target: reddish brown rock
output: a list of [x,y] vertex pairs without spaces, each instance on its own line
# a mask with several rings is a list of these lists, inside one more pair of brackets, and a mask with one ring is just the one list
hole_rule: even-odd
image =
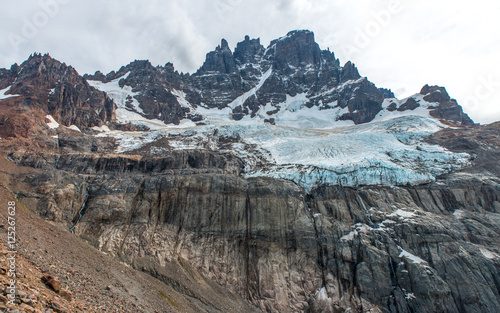
[[63,298],[69,302],[71,302],[73,297],[73,295],[70,291],[65,289],[61,289],[59,292],[59,295]]
[[56,292],[59,292],[61,289],[61,283],[57,278],[50,275],[45,275],[47,276],[43,276],[41,280],[45,284]]

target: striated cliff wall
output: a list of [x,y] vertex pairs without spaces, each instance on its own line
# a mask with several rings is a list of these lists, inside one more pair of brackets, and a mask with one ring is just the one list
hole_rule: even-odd
[[[376,187],[344,188],[336,186],[321,186],[307,192],[290,181],[268,178],[239,178],[241,163],[226,156],[194,150],[171,153],[157,158],[121,155],[90,156],[10,154],[10,158],[21,164],[41,168],[43,174],[31,178],[32,185],[45,186],[40,192],[37,208],[39,214],[71,228],[78,220],[78,212],[85,201],[81,219],[75,227],[75,233],[99,249],[159,278],[183,292],[194,291],[175,275],[176,271],[189,269],[194,277],[205,277],[246,298],[266,312],[494,312],[499,305],[500,267],[499,248],[500,185],[493,179],[475,178],[465,173],[453,175],[432,184],[413,187]],[[202,292],[194,292],[195,296],[209,303]],[[20,193],[19,197],[34,198],[33,194]]]

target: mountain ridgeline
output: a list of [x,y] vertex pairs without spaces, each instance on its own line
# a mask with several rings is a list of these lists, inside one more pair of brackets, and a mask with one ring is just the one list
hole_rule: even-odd
[[[148,61],[136,61],[106,75],[97,72],[93,75],[84,75],[85,79],[108,83],[118,78],[120,86],[130,86],[134,92],[142,115],[150,119],[155,118],[167,123],[179,124],[182,119],[189,119],[196,122],[203,122],[204,116],[196,112],[193,108],[221,109],[230,107],[232,120],[240,120],[244,117],[254,118],[259,111],[265,111],[268,120],[272,120],[289,98],[299,95],[305,95],[304,105],[309,108],[314,106],[322,110],[337,108],[344,110],[337,120],[349,120],[357,124],[371,122],[382,109],[385,98],[394,98],[394,94],[389,90],[377,87],[366,78],[361,77],[355,65],[349,62],[342,66],[332,51],[321,49],[315,41],[313,33],[306,30],[289,32],[286,36],[272,41],[266,49],[260,42],[260,39],[250,39],[247,35],[244,41],[238,43],[234,51],[231,50],[226,40],[222,39],[221,43],[215,50],[208,53],[205,61],[198,71],[191,75],[177,73],[171,63],[155,67]],[[425,95],[432,93],[430,97],[440,104],[431,110],[434,116],[463,125],[473,125],[472,121],[448,95],[443,88],[427,87],[421,91]],[[417,108],[419,103],[409,103],[393,109],[408,110]],[[180,91],[184,94],[189,106],[181,102],[175,94]],[[436,92],[443,91],[441,96],[436,96]]]
[[[291,31],[285,36],[272,41],[266,49],[258,39],[251,39],[247,36],[231,50],[226,40],[222,39],[221,44],[207,54],[205,62],[194,74],[182,74],[175,70],[172,62],[162,66],[154,66],[147,60],[133,62],[105,75],[99,71],[92,75],[86,74],[82,77],[71,67],[52,58],[48,55],[35,54],[20,65],[15,64],[9,69],[0,69],[0,89],[11,87],[6,94],[19,95],[26,104],[35,104],[42,107],[64,125],[75,125],[81,128],[106,125],[114,120],[117,106],[139,114],[148,119],[157,119],[167,124],[178,124],[185,119],[202,124],[206,118],[199,109],[230,109],[229,118],[236,121],[246,117],[252,119],[259,115],[267,122],[274,123],[289,103],[298,97],[302,98],[301,107],[339,111],[334,119],[340,121],[351,121],[357,124],[370,122],[383,110],[396,111],[414,110],[420,106],[419,102],[410,97],[406,102],[397,105],[389,99],[396,99],[390,90],[377,87],[365,77],[361,77],[355,65],[349,61],[343,66],[330,50],[321,50],[310,30]],[[473,125],[473,121],[465,114],[455,100],[450,98],[443,87],[427,86],[420,93],[436,104],[429,109],[431,115],[458,125]],[[117,81],[120,88],[128,88],[130,92],[120,105],[107,90],[95,90],[95,83],[108,84]]]

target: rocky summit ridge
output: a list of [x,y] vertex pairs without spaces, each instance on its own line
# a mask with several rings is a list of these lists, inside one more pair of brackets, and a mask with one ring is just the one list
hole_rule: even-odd
[[[148,118],[155,118],[167,123],[178,124],[183,118],[198,122],[207,118],[196,109],[230,108],[229,119],[240,120],[245,117],[254,118],[259,114],[269,121],[276,120],[290,98],[302,96],[300,107],[316,107],[322,110],[339,110],[337,120],[348,120],[358,124],[372,121],[382,110],[385,99],[395,98],[393,94],[388,90],[378,88],[366,78],[361,77],[355,65],[349,61],[342,67],[332,51],[321,49],[315,41],[313,32],[306,30],[297,30],[271,42],[267,48],[260,43],[260,39],[250,39],[247,35],[232,52],[227,42],[224,38],[214,51],[209,52],[203,65],[192,75],[177,73],[170,62],[164,66],[153,67],[148,61],[135,61],[117,71],[104,75],[100,72],[83,76],[90,81],[97,81],[106,84],[118,78],[123,86],[130,86],[134,93],[131,97],[138,101],[135,111]],[[459,110],[460,114],[456,113],[448,116],[443,106],[438,106],[432,109],[436,116],[461,124],[468,125],[474,123],[461,110],[460,106],[448,100],[445,106],[450,110]],[[162,112],[162,108],[168,108],[167,112]]]
[[[376,87],[350,61],[342,66],[332,51],[320,49],[311,31],[298,30],[272,41],[267,47],[247,36],[232,50],[226,40],[208,54],[202,66],[193,74],[178,73],[171,62],[159,67],[140,59],[107,74],[80,75],[75,69],[46,55],[35,54],[21,64],[0,70],[0,197],[23,209],[20,219],[19,279],[20,283],[18,306],[0,304],[5,310],[72,312],[362,312],[392,313],[431,312],[497,312],[500,305],[500,166],[500,125],[475,125],[443,87],[426,85],[413,96],[398,100],[390,90]],[[47,286],[47,277],[57,278],[72,296],[67,298]],[[7,229],[6,212],[1,212],[0,229]],[[8,281],[0,267],[0,282],[5,286]],[[0,259],[6,259],[4,246],[0,245]]]

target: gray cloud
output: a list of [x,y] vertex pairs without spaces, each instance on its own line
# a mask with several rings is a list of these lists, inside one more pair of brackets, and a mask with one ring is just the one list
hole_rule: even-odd
[[[89,1],[63,0],[25,0],[16,2],[3,2],[0,6],[0,18],[2,25],[0,32],[0,67],[8,67],[15,62],[22,62],[32,52],[50,52],[52,56],[72,65],[81,73],[99,71],[106,72],[117,69],[135,59],[149,59],[154,65],[172,62],[179,71],[194,72],[202,63],[206,53],[219,44],[221,38],[226,38],[233,47],[247,35],[260,38],[265,46],[272,39],[285,35],[289,30],[306,28],[315,32],[318,43],[324,48],[330,47],[343,63],[350,59],[356,63],[362,73],[380,86],[392,88],[404,96],[417,92],[426,83],[445,85],[452,96],[457,98],[467,112],[477,121],[488,122],[500,119],[500,82],[500,62],[497,56],[500,40],[496,32],[500,25],[497,18],[500,8],[496,2],[480,0],[474,2],[459,0],[449,3],[426,0],[417,1],[397,0],[361,0],[357,1],[337,0],[297,0],[279,1],[221,0],[207,1],[195,0],[175,1],[153,0],[143,1],[127,0]],[[492,86],[484,86],[489,79]]]

